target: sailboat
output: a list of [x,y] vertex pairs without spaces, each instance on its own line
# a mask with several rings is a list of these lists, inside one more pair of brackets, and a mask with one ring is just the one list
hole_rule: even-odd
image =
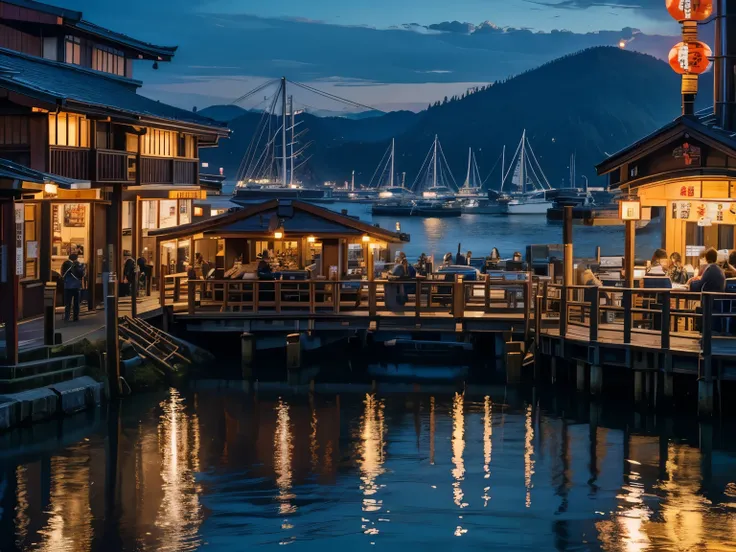
[[468,161],[466,179],[457,194],[458,198],[471,199],[485,198],[488,195],[483,193],[482,188],[482,182],[476,158],[471,147],[468,150]]
[[456,198],[455,191],[457,188],[455,181],[446,159],[437,135],[436,134],[434,140],[412,187],[413,191],[428,200],[451,201]]
[[[484,183],[481,181],[476,195],[471,195],[469,192],[463,193],[466,188],[464,184],[457,197],[467,199],[463,202],[462,209],[463,214],[485,214],[498,215],[507,213],[507,203],[505,200],[506,194],[497,190],[490,190],[486,193],[481,191]],[[496,164],[501,160],[501,189],[503,186],[503,180],[505,169],[505,153],[506,149],[504,145],[501,154],[497,160]],[[478,173],[478,166],[473,155],[474,169],[470,169],[469,173],[475,172]],[[495,170],[495,164],[490,174]],[[467,188],[473,189],[472,185]]]
[[[295,131],[298,124],[295,120],[296,112],[293,107],[293,97],[287,96],[286,78],[282,78],[278,92],[273,97],[270,109],[265,111],[244,156],[237,174],[237,183],[233,192],[232,202],[242,205],[274,199],[297,199],[305,201],[316,201],[325,200],[326,196],[325,190],[305,188],[295,177],[296,170],[309,159],[301,159],[303,153],[309,144],[295,151],[299,136]],[[281,126],[274,132],[271,127],[281,119]],[[278,99],[281,100],[280,117],[277,109]],[[299,165],[295,165],[296,159],[300,159]],[[280,141],[280,153],[277,146]]]
[[403,177],[399,186],[395,185],[395,139],[392,139],[389,147],[382,158],[369,184],[370,189],[376,189],[378,193],[378,202],[373,204],[371,210],[373,215],[384,216],[410,216],[415,207],[414,202],[416,198],[412,192],[404,186]]
[[[524,130],[521,139],[504,178],[501,192],[505,191],[509,194],[505,200],[507,213],[514,215],[527,215],[546,214],[547,210],[552,207],[552,199],[553,189],[546,178],[526,136],[526,130]],[[505,184],[509,178],[511,174],[510,190],[504,190]]]

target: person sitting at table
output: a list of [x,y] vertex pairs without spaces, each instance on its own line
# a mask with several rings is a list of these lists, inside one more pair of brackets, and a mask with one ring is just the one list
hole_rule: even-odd
[[725,292],[725,274],[722,268],[717,264],[718,258],[718,252],[713,248],[709,248],[705,253],[705,260],[707,264],[701,275],[691,278],[688,283],[689,290],[695,292]]
[[264,250],[261,259],[258,264],[257,269],[257,274],[259,279],[273,279],[273,272],[270,265],[269,260],[269,254],[268,250]]
[[717,264],[723,269],[726,278],[731,278],[736,277],[736,267],[730,263],[729,259],[730,255],[728,250],[722,250],[718,252],[718,259]]
[[453,262],[453,257],[452,253],[449,252],[445,254],[443,261],[443,267],[447,267],[452,266]]
[[422,252],[419,257],[417,262],[413,267],[415,272],[421,275],[426,276],[428,271],[428,259],[426,253]]
[[670,256],[670,264],[668,274],[670,279],[673,284],[686,284],[688,280],[688,273],[683,265],[681,255],[677,252],[673,252]]
[[642,283],[642,287],[651,289],[662,288],[672,289],[672,281],[668,275],[669,258],[665,250],[660,248],[655,251],[652,257],[651,265],[646,272]]

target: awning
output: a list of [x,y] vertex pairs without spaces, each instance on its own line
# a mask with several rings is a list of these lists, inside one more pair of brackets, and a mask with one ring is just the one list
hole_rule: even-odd
[[33,192],[42,191],[47,184],[56,186],[63,189],[72,190],[91,189],[91,182],[87,180],[78,180],[35,170],[5,159],[0,159],[0,179],[12,181],[10,188],[16,190]]

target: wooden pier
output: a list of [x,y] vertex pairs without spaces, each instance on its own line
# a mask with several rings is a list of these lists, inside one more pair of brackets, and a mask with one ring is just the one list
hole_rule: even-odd
[[586,382],[590,380],[590,392],[595,395],[601,394],[603,385],[602,375],[603,367],[634,372],[635,398],[643,398],[647,388],[656,389],[661,376],[664,398],[670,398],[674,395],[673,374],[687,374],[697,378],[699,389],[699,405],[702,413],[713,412],[714,385],[724,381],[736,381],[736,295],[725,293],[696,293],[665,289],[616,288],[547,284],[541,287],[535,303],[538,314],[534,322],[539,354],[544,357],[578,364],[578,390],[585,391]]

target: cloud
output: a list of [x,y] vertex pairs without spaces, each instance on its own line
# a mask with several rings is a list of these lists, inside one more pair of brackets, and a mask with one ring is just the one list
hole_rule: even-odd
[[586,10],[592,8],[610,8],[632,10],[639,11],[646,16],[657,19],[667,19],[670,17],[664,6],[663,0],[563,0],[558,2],[539,0],[524,0],[529,3],[553,9],[576,10]]

